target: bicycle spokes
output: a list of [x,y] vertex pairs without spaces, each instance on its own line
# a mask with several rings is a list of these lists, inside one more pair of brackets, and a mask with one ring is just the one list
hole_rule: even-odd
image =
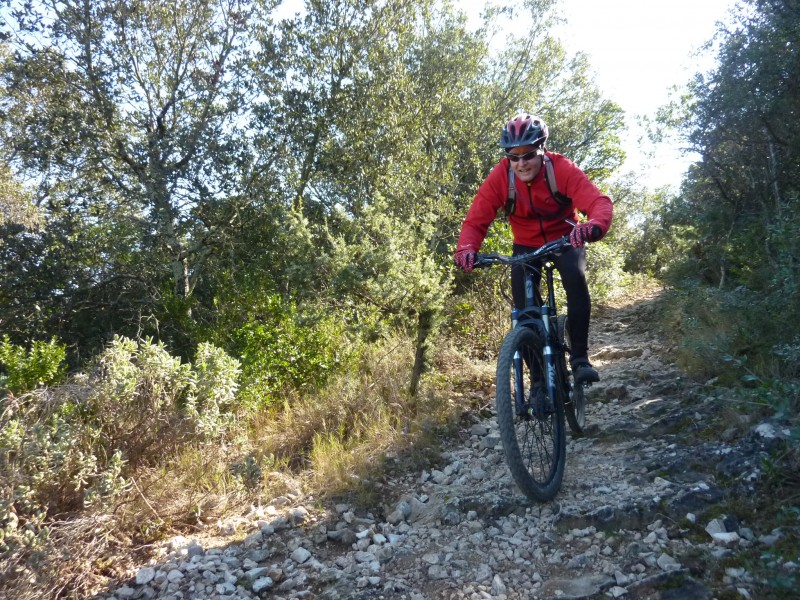
[[506,459],[513,476],[524,493],[534,499],[542,501],[553,497],[560,486],[565,462],[565,437],[562,404],[548,390],[544,358],[545,354],[540,334],[524,326],[511,331],[504,341],[498,359],[497,400],[498,421]]

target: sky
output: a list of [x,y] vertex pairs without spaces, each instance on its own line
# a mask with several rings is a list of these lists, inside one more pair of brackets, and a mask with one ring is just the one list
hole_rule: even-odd
[[[704,72],[714,67],[713,56],[709,53],[698,55],[702,45],[713,37],[717,21],[727,21],[727,11],[735,5],[735,0],[605,0],[557,0],[556,12],[567,20],[556,32],[569,51],[587,53],[599,88],[626,111],[626,121],[630,127],[623,141],[628,158],[623,168],[640,172],[644,183],[651,188],[667,185],[678,187],[682,175],[695,157],[682,154],[675,143],[643,147],[656,153],[652,158],[646,157],[638,141],[644,132],[636,126],[636,115],[653,116],[658,108],[669,101],[671,87],[685,85],[697,71]],[[467,0],[456,4],[472,18],[484,7],[485,0]],[[558,123],[550,123],[551,130]]]

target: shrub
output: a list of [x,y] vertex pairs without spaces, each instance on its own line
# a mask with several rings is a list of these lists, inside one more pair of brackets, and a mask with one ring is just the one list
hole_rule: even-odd
[[234,403],[238,386],[238,378],[241,372],[239,361],[227,355],[223,350],[208,343],[201,343],[198,348],[192,370],[192,388],[186,403],[187,414],[194,419],[196,430],[208,437],[215,437],[224,433],[234,421],[234,415],[229,412]]
[[0,417],[0,488],[7,491],[0,505],[0,550],[30,546],[46,533],[44,525],[46,514],[60,514],[113,501],[128,488],[130,472],[140,464],[158,464],[182,443],[220,434],[233,419],[227,412],[233,404],[237,386],[238,362],[210,344],[200,345],[195,367],[169,355],[162,345],[118,337],[93,361],[90,373],[75,376],[71,382],[50,388],[42,388],[8,400]]
[[34,341],[29,349],[11,343],[7,334],[0,343],[0,389],[5,388],[13,394],[17,394],[32,390],[41,385],[49,385],[59,380],[64,372],[64,362],[66,354],[65,346],[53,339],[49,342]]
[[676,352],[679,363],[694,374],[704,377],[720,376],[723,383],[734,384],[754,378],[794,377],[797,371],[793,358],[798,354],[794,342],[798,334],[798,309],[791,303],[787,303],[779,292],[769,295],[754,292],[742,286],[732,290],[724,290],[696,285],[672,293],[665,301],[666,330],[673,335],[678,346]]
[[601,304],[612,298],[622,296],[626,288],[631,284],[630,277],[623,271],[624,259],[624,249],[614,240],[587,245],[587,280],[593,302]]
[[278,295],[267,296],[255,311],[256,316],[234,333],[234,345],[242,360],[243,399],[252,403],[273,403],[288,390],[302,391],[320,388],[335,374],[341,371],[356,351],[346,339],[344,323],[333,315],[325,315],[302,321],[294,304],[282,301]]
[[104,445],[109,456],[117,449],[121,449],[125,457],[133,462],[157,460],[168,447],[178,444],[190,431],[178,408],[181,402],[187,399],[192,387],[191,364],[181,364],[180,359],[171,356],[162,345],[147,341],[139,342],[121,337],[116,337],[94,362],[92,374],[88,377],[89,395],[86,408],[99,429],[98,444]]

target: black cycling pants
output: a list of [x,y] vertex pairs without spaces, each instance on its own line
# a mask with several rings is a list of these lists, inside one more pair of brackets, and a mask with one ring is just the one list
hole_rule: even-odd
[[[580,358],[586,358],[588,353],[588,337],[591,308],[591,302],[585,272],[586,266],[585,249],[570,248],[554,260],[554,264],[559,272],[566,295],[571,343],[571,359]],[[521,309],[525,307],[525,269],[519,265],[514,265],[511,271],[511,282],[513,299],[516,308]],[[513,256],[532,252],[537,248],[513,244]],[[540,286],[540,273],[536,273],[535,285]]]

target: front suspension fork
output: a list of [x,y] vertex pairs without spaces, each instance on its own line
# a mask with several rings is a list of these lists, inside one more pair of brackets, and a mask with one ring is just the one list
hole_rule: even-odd
[[545,304],[541,309],[545,333],[543,352],[544,356],[545,378],[548,399],[551,403],[555,401],[557,390],[557,380],[556,357],[553,351],[553,347],[551,344],[551,329],[554,325],[554,321],[551,323],[551,308]]
[[[556,396],[557,390],[556,382],[557,378],[556,361],[551,342],[550,329],[552,325],[550,321],[550,308],[546,305],[541,307],[541,314],[544,327],[544,344],[543,351],[546,391],[546,396],[550,404]],[[513,358],[514,373],[515,407],[518,415],[522,415],[525,409],[525,388],[523,364],[523,358],[517,350]],[[516,327],[520,311],[514,307],[512,311],[512,324]],[[545,407],[530,407],[535,411],[542,408],[552,408],[551,404]]]

